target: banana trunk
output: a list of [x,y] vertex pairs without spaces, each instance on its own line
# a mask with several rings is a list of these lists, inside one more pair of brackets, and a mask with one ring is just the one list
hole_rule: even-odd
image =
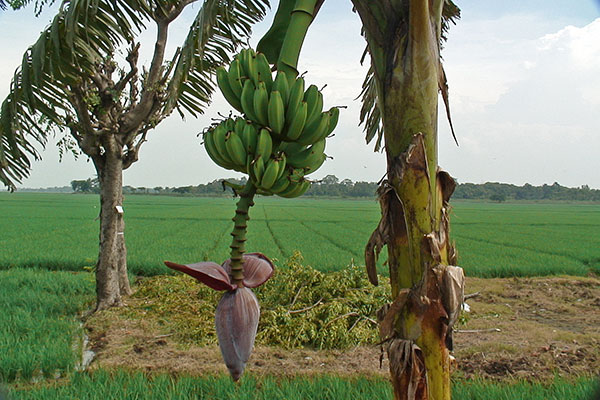
[[388,353],[395,399],[450,400],[450,367],[451,327],[458,312],[457,307],[463,288],[462,270],[451,265],[456,263],[455,251],[449,241],[448,201],[456,183],[448,174],[439,170],[437,156],[437,104],[441,78],[440,49],[441,25],[444,0],[369,1],[352,0],[362,20],[371,58],[376,88],[376,105],[381,115],[387,160],[387,180],[383,182],[379,190],[382,217],[365,250],[367,268],[372,282],[376,283],[375,263],[376,255],[383,245],[387,245],[393,302],[380,311],[380,333]]

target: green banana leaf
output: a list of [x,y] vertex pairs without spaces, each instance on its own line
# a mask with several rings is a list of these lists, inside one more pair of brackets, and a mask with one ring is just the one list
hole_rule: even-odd
[[257,51],[263,53],[266,57],[270,64],[276,64],[278,60],[286,33],[288,27],[291,19],[291,14],[295,6],[296,0],[280,0],[272,25],[265,35],[262,37],[257,46]]

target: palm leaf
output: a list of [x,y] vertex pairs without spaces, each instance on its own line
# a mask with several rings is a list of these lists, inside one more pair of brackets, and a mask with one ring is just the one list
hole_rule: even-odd
[[194,20],[184,43],[173,59],[174,68],[168,85],[164,113],[168,114],[176,107],[181,115],[186,111],[195,116],[200,113],[209,102],[214,88],[212,81],[215,71],[218,66],[229,62],[231,54],[248,39],[253,24],[259,21],[264,17],[269,4],[268,0],[205,0]]
[[[96,0],[72,0],[63,4],[51,23],[41,34],[37,41],[24,54],[21,65],[14,75],[10,91],[0,110],[0,180],[13,191],[16,183],[27,177],[31,159],[41,158],[33,143],[44,146],[50,133],[47,128],[47,121],[56,126],[65,125],[65,117],[75,115],[70,100],[69,85],[80,82],[83,76],[93,73],[97,62],[113,52],[116,47],[131,40],[151,17],[149,5],[143,0],[100,1]],[[52,1],[39,1],[36,5],[49,5]]]
[[[374,151],[380,151],[383,139],[383,128],[378,101],[377,78],[374,70],[382,71],[386,60],[381,55],[377,49],[370,49],[367,45],[361,64],[367,54],[370,54],[370,67],[364,79],[360,96],[362,104],[360,116],[360,123],[363,127],[367,144],[377,137]],[[460,9],[450,0],[445,0],[442,12],[442,20],[440,46],[446,41],[450,24],[455,24],[460,17]],[[393,5],[388,1],[380,2],[366,2],[374,15],[383,14],[392,12]],[[456,140],[450,116],[448,97],[448,89],[444,74],[440,78],[440,90],[442,94],[453,137]],[[368,33],[384,47],[385,27],[378,25],[373,25]],[[392,30],[398,33],[402,24],[407,23],[403,19],[406,14],[402,12],[397,12],[398,18]],[[402,11],[401,0],[396,11]],[[363,37],[368,34],[363,28]]]

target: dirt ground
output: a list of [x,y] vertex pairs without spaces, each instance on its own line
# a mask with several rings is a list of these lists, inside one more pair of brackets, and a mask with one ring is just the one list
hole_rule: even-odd
[[[455,376],[468,378],[479,377],[501,380],[510,379],[545,380],[556,376],[571,377],[585,375],[600,375],[600,279],[591,277],[550,277],[552,278],[467,279],[467,294],[479,293],[466,301],[471,311],[464,314],[454,334]],[[85,324],[90,341],[89,347],[97,354],[89,368],[110,367],[122,367],[149,371],[192,374],[221,373],[227,372],[217,346],[185,346],[175,341],[172,334],[164,332],[164,328],[147,318],[122,318],[123,314],[109,311],[89,318]],[[255,349],[246,370],[254,375],[308,375],[325,373],[343,375],[388,375],[387,359],[380,362],[381,349],[377,346],[361,346],[343,351],[320,351],[308,349],[289,350],[260,346]],[[137,309],[139,300],[129,299],[127,305],[130,316]]]

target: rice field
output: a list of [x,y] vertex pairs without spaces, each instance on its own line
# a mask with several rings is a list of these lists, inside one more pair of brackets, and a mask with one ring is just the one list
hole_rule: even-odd
[[77,318],[79,313],[93,300],[94,284],[93,275],[88,273],[56,272],[42,270],[18,268],[0,272],[0,345],[0,381],[29,380],[42,377],[52,377],[72,370],[81,351],[81,331]]
[[[227,376],[201,377],[157,375],[151,376],[139,372],[113,371],[100,370],[93,373],[77,373],[73,375],[69,384],[47,385],[35,388],[20,388],[10,391],[11,398],[26,400],[73,400],[80,399],[93,400],[118,399],[122,400],[187,399],[220,400],[305,400],[313,399],[328,400],[392,399],[392,388],[387,380],[364,377],[350,379],[331,376],[322,376],[310,378],[279,378],[246,376],[242,379],[239,385],[234,384]],[[466,381],[455,382],[453,386],[453,398],[464,400],[512,400],[516,399],[539,400],[588,400],[593,398],[597,384],[592,378],[582,378],[574,382],[557,380],[550,384],[520,382],[512,384],[500,384],[488,382]]]
[[[600,271],[600,204],[558,204],[540,203],[498,204],[466,202],[453,202],[451,233],[459,252],[459,263],[469,275],[483,277],[508,276],[534,276],[554,274],[586,275]],[[260,197],[250,212],[247,249],[263,252],[281,264],[296,251],[301,251],[306,263],[322,271],[337,270],[351,263],[362,265],[364,246],[379,219],[380,212],[376,201],[364,200],[283,199]],[[98,249],[98,197],[94,195],[23,193],[0,193],[0,269],[15,267],[37,267],[52,270],[80,270],[94,265]],[[152,196],[128,196],[124,203],[129,266],[132,274],[151,275],[169,273],[161,261],[168,260],[186,263],[207,260],[221,261],[227,258],[235,199]],[[384,249],[378,268],[381,273],[386,274]]]
[[[202,377],[155,375],[126,371],[73,372],[81,352],[78,316],[94,299],[94,275],[82,271],[96,263],[98,235],[98,197],[94,195],[19,193],[0,193],[0,310],[0,382],[9,382],[4,390],[0,383],[0,399],[7,393],[10,399],[196,399],[391,399],[391,388],[386,380],[364,377],[350,379],[331,376],[281,379],[249,376],[237,387],[226,376]],[[600,273],[600,204],[496,204],[457,202],[453,204],[452,234],[459,250],[460,262],[470,276],[490,277],[495,276]],[[335,271],[351,263],[361,264],[364,245],[379,219],[379,208],[375,201],[258,198],[250,216],[248,250],[265,252],[281,265],[298,250],[303,254],[306,263],[322,271]],[[185,263],[208,259],[221,260],[226,259],[235,200],[223,198],[130,196],[125,200],[126,232],[130,270],[135,274],[150,275],[169,273],[161,262],[166,259]],[[589,399],[597,384],[589,377],[573,382],[557,380],[548,384],[519,382],[512,384],[457,380],[453,387],[454,399]],[[385,274],[384,255],[378,267]],[[43,384],[31,384],[40,379]],[[54,380],[59,375],[67,378]]]

